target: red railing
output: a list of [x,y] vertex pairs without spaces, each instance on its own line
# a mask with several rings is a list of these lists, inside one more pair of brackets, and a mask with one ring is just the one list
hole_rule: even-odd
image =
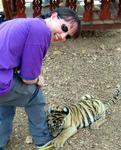
[[[117,29],[121,28],[121,0],[118,1],[118,2],[114,0],[101,0],[101,3],[98,10],[95,10],[94,0],[84,0],[83,12],[81,12],[81,10],[82,6],[76,1],[78,0],[66,0],[65,2],[65,6],[68,7],[69,7],[74,10],[77,11],[78,15],[79,15],[82,22],[81,27],[82,30],[100,30],[113,29]],[[15,17],[27,17],[26,13],[25,0],[2,0],[6,18],[7,20],[11,19]],[[48,8],[50,12],[51,11],[53,10],[57,7],[61,7],[60,2],[60,0],[50,0],[50,2],[48,6],[44,7],[41,0],[33,0],[32,2],[32,6],[33,12],[32,16],[35,17],[39,15],[42,15],[42,9],[44,9]]]

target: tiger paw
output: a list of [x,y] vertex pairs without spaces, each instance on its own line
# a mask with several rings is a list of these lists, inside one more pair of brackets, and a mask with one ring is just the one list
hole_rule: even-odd
[[90,127],[92,130],[96,130],[99,129],[99,126],[95,125],[91,125]]
[[95,124],[93,124],[89,127],[94,130],[99,129],[99,125]]
[[64,143],[63,139],[56,137],[58,138],[53,139],[52,144],[53,142],[54,147],[58,149],[58,148],[62,148],[64,144]]

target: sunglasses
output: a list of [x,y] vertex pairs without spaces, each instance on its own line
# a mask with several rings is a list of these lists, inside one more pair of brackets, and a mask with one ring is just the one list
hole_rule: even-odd
[[[61,25],[61,30],[66,33],[67,31],[68,33],[68,27],[64,24]],[[66,37],[64,38],[69,39],[72,37],[69,35],[70,34],[66,35]]]
[[[61,25],[61,30],[66,33],[67,31],[68,33],[68,27],[64,24]],[[66,37],[66,39],[70,39],[72,37],[68,34]],[[59,17],[58,15],[58,19],[62,19]]]

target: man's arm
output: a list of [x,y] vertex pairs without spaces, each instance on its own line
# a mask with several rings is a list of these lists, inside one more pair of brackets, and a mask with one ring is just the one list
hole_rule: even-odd
[[26,80],[22,79],[22,81],[26,84],[36,84],[40,86],[40,87],[44,86],[44,79],[42,75],[39,75],[36,79],[32,80]]
[[36,84],[38,80],[38,78],[37,78],[33,80],[26,80],[22,79],[22,81],[26,84]]

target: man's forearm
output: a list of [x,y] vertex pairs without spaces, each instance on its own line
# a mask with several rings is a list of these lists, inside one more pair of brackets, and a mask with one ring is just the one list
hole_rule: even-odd
[[33,80],[26,80],[22,79],[22,81],[26,84],[36,84],[38,82],[38,78],[37,78]]
[[36,84],[40,86],[40,87],[44,86],[44,79],[42,75],[39,75],[36,79],[32,80],[26,80],[22,79],[22,81],[26,84]]

